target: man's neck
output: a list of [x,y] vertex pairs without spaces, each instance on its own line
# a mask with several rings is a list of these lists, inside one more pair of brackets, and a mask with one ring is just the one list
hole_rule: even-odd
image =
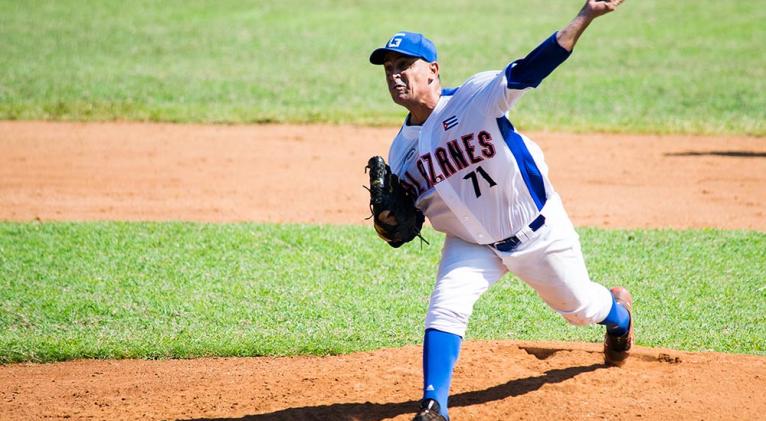
[[424,102],[411,105],[412,106],[407,107],[410,113],[408,119],[408,125],[422,125],[428,118],[436,107],[441,96],[441,88],[439,87],[432,92],[432,94]]
[[423,124],[427,119],[430,115],[433,109],[424,109],[416,111],[414,109],[410,109],[410,112],[407,119],[407,125],[419,126]]

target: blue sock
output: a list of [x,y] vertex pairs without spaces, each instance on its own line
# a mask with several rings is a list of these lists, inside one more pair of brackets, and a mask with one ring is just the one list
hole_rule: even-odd
[[628,332],[630,324],[630,316],[627,310],[621,305],[617,303],[613,296],[612,298],[612,306],[609,313],[605,319],[598,323],[606,326],[607,333],[616,336],[621,336]]
[[424,399],[434,399],[439,403],[442,415],[448,417],[447,403],[454,366],[458,357],[462,339],[460,336],[434,329],[428,329],[425,331],[423,355],[424,389]]

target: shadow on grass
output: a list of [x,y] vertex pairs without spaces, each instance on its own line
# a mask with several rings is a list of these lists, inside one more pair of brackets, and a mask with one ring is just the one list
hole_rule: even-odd
[[733,157],[756,158],[766,158],[766,152],[744,151],[687,151],[683,152],[665,153],[665,156],[716,156]]
[[[385,403],[340,403],[307,407],[289,408],[270,413],[246,416],[238,418],[202,418],[194,420],[201,421],[255,421],[278,420],[282,421],[293,420],[297,421],[312,420],[369,421],[391,418],[403,414],[414,414],[418,406],[418,401],[412,401]],[[550,370],[539,376],[513,380],[506,383],[478,391],[464,392],[450,397],[449,407],[470,406],[522,395],[536,390],[546,384],[562,382],[583,373],[594,371],[601,368],[607,368],[603,363],[590,365]]]

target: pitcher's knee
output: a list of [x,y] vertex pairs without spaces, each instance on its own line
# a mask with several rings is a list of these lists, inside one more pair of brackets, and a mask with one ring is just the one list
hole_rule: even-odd
[[586,315],[579,313],[562,313],[562,315],[566,321],[573,325],[580,326],[594,324],[598,322],[595,319]]
[[609,308],[595,302],[591,302],[573,311],[557,311],[571,324],[580,326],[585,325],[595,324],[603,320],[608,312]]
[[450,310],[446,308],[434,307],[430,308],[426,317],[425,329],[434,329],[464,337],[470,315]]

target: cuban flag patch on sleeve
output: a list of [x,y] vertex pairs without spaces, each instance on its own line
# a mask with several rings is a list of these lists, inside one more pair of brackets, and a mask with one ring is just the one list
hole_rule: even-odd
[[454,115],[450,117],[443,121],[443,127],[445,131],[450,129],[458,125],[458,121],[457,117]]

